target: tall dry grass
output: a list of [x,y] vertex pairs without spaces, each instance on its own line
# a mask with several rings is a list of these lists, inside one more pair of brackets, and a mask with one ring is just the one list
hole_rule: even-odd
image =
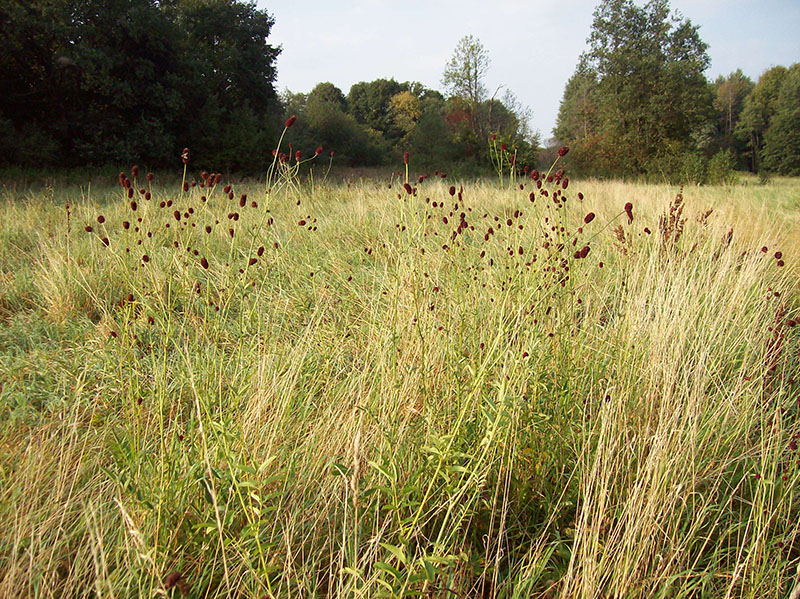
[[795,185],[690,188],[676,203],[677,188],[607,182],[546,183],[547,197],[527,178],[521,191],[482,182],[455,182],[429,177],[406,191],[398,180],[287,187],[266,197],[261,185],[222,192],[222,183],[175,192],[152,185],[150,201],[134,190],[135,211],[125,191],[69,198],[69,231],[64,204],[50,198],[5,196],[0,207],[0,385],[0,597],[254,596],[291,597],[786,597],[798,582],[798,381],[798,210]]

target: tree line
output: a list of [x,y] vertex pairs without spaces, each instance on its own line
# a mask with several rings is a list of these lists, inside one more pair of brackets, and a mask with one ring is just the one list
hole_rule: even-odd
[[[297,114],[297,124],[288,136],[294,151],[313,152],[320,146],[336,153],[336,164],[373,166],[393,163],[406,151],[414,152],[417,165],[450,165],[459,162],[480,166],[489,159],[484,137],[490,129],[516,148],[521,159],[533,161],[536,143],[525,114],[507,93],[504,101],[489,97],[479,80],[488,66],[487,53],[476,39],[462,39],[462,60],[477,59],[477,70],[459,73],[460,64],[451,65],[444,84],[457,92],[447,97],[418,83],[382,79],[354,84],[347,95],[331,83],[320,83],[309,93],[275,93],[276,62],[281,50],[267,42],[275,19],[252,2],[229,0],[9,0],[0,6],[0,92],[0,166],[64,167],[140,163],[152,168],[173,167],[184,145],[209,169],[263,173],[287,115]],[[474,86],[469,97],[457,93],[465,84]]]
[[281,109],[274,87],[278,49],[266,42],[275,20],[247,2],[175,0],[7,0],[0,5],[0,80],[4,89],[0,95],[0,144],[4,149],[0,159],[7,164],[38,166],[63,166],[121,164],[141,161],[155,167],[174,165],[182,147],[189,146],[196,155],[202,155],[231,169],[248,167],[278,130],[277,117]]
[[723,182],[735,176],[735,170],[747,170],[763,174],[800,175],[800,63],[770,68],[755,83],[739,70],[709,82],[703,74],[709,65],[707,46],[690,20],[670,12],[668,0],[653,0],[640,7],[630,0],[607,0],[596,8],[589,43],[564,91],[555,132],[558,142],[571,146],[570,164],[583,173],[604,176],[642,176],[684,182]]
[[336,153],[336,164],[354,166],[392,165],[408,150],[421,168],[446,168],[478,173],[490,169],[489,139],[510,153],[519,167],[550,161],[558,146],[569,145],[571,168],[586,175],[646,177],[685,181],[727,180],[737,168],[763,173],[800,174],[800,65],[772,67],[755,83],[739,71],[709,83],[704,74],[709,64],[707,46],[690,20],[671,13],[668,0],[652,0],[640,8],[630,0],[605,0],[597,7],[587,49],[564,90],[554,138],[545,149],[531,127],[531,114],[510,91],[488,90],[484,79],[490,65],[487,49],[473,36],[462,37],[442,74],[442,92],[415,82],[381,78],[354,84],[346,93],[331,82],[320,83],[308,93],[275,93],[276,63],[281,50],[267,42],[275,19],[246,0],[6,0],[0,8],[0,164],[41,167],[142,163],[151,168],[173,168],[184,145],[208,169],[262,173],[287,117],[298,117],[287,139],[304,156],[320,147]]

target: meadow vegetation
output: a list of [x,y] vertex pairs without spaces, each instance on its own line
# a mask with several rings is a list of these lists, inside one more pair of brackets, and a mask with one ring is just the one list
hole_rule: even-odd
[[[317,179],[297,179],[297,156],[276,156],[266,181],[235,183],[190,167],[183,186],[130,170],[105,187],[4,188],[0,205],[0,597],[536,597],[783,598],[798,584],[799,529],[800,287],[798,180],[696,187],[570,179],[557,162],[549,172],[508,170],[495,179],[456,180],[440,171],[417,173],[412,154],[405,170],[382,180],[323,179],[328,154],[317,153]],[[510,166],[509,152],[492,147],[496,164]]]

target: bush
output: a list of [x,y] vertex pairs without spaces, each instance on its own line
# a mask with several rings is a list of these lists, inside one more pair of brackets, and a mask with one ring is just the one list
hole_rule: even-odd
[[679,175],[679,183],[684,184],[692,183],[697,184],[705,184],[708,180],[708,167],[706,158],[701,153],[689,153],[687,152],[682,159]]
[[730,149],[724,149],[716,153],[708,162],[708,183],[718,185],[722,184],[729,185],[735,184],[738,180],[735,168],[736,164],[736,158],[734,152]]

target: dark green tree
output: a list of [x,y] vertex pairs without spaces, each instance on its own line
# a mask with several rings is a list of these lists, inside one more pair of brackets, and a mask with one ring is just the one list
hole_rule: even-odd
[[557,124],[553,132],[559,147],[566,144],[571,145],[570,162],[578,172],[591,170],[596,156],[596,146],[599,136],[597,73],[582,63],[567,82],[561,102],[557,119]]
[[[345,101],[344,96],[340,89],[330,82],[317,84],[309,94],[293,94],[289,91],[283,98],[286,110],[285,116],[295,115],[298,119],[287,134],[286,143],[291,144],[294,151],[299,150],[308,157],[318,146],[322,146],[326,152],[335,151],[336,165],[353,166],[374,166],[382,163],[389,154],[389,146],[379,134],[358,123],[353,116],[344,111]],[[285,146],[282,151],[288,151]]]
[[403,130],[397,127],[391,108],[391,99],[397,94],[404,91],[409,91],[408,86],[397,82],[393,79],[384,79],[380,78],[370,82],[358,82],[351,87],[347,97],[348,111],[355,118],[357,122],[381,134],[391,143],[396,143],[404,134]]
[[709,123],[705,130],[711,135],[702,140],[695,136],[699,146],[703,147],[708,151],[723,151],[731,155],[735,164],[745,166],[746,143],[734,133],[744,106],[745,99],[754,87],[754,83],[739,69],[726,77],[720,76],[710,87],[714,97],[713,104],[715,112],[715,120]]
[[[586,165],[593,170],[607,174],[660,174],[672,155],[691,148],[693,132],[710,117],[712,98],[703,73],[709,63],[706,44],[700,39],[697,27],[678,14],[671,15],[668,0],[651,0],[641,7],[630,0],[605,0],[595,11],[588,51],[584,54],[564,103],[556,130],[566,137],[561,142],[580,145],[582,141],[589,140],[593,157]],[[584,117],[585,128],[575,127],[587,110],[579,104],[590,88],[593,120]],[[596,86],[591,85],[592,76],[596,77]]]
[[174,123],[182,121],[182,114],[186,108],[186,98],[181,89],[184,66],[181,59],[179,26],[156,3],[140,0],[132,2],[124,0],[84,0],[73,7],[68,58],[74,66],[71,70],[78,86],[67,93],[80,102],[71,106],[64,123],[58,123],[60,137],[71,139],[71,145],[64,149],[72,153],[72,161],[93,164],[128,163],[139,160],[157,164],[168,164],[180,150],[179,132]]
[[720,132],[725,140],[733,137],[736,125],[744,105],[745,99],[755,86],[751,79],[740,70],[730,73],[727,77],[719,76],[713,85],[714,97],[713,105],[717,113]]
[[331,104],[343,112],[346,111],[347,105],[345,96],[340,88],[329,82],[323,82],[317,84],[308,95],[307,102],[323,102]]
[[764,144],[764,136],[777,109],[778,98],[782,84],[788,73],[788,69],[783,66],[777,66],[769,69],[760,76],[757,83],[745,100],[735,131],[738,136],[747,143],[750,171],[757,172],[761,170],[761,155]]
[[274,19],[251,2],[232,0],[43,0],[39,2],[8,1],[0,4],[0,42],[5,50],[0,56],[0,120],[6,160],[19,164],[100,164],[139,161],[155,166],[174,165],[184,144],[192,149],[193,156],[211,168],[252,168],[265,161],[257,156],[271,129],[276,130],[279,108],[274,90],[275,63],[279,50],[266,43]]
[[768,170],[783,175],[795,176],[800,175],[800,63],[795,63],[787,70],[773,104],[774,112],[764,135],[764,143],[762,151],[764,167]]
[[459,150],[447,125],[446,119],[445,103],[440,95],[431,94],[426,96],[421,102],[422,113],[414,127],[404,140],[404,146],[413,156],[414,165],[424,169],[448,169],[461,158]]
[[281,50],[267,43],[274,21],[272,16],[256,7],[255,2],[232,0],[174,0],[162,6],[181,27],[181,54],[185,68],[181,91],[187,105],[179,121],[186,138],[185,144],[193,148],[195,156],[210,169],[260,168],[266,163],[267,147],[278,131],[280,108],[274,86],[276,75],[275,63]]

